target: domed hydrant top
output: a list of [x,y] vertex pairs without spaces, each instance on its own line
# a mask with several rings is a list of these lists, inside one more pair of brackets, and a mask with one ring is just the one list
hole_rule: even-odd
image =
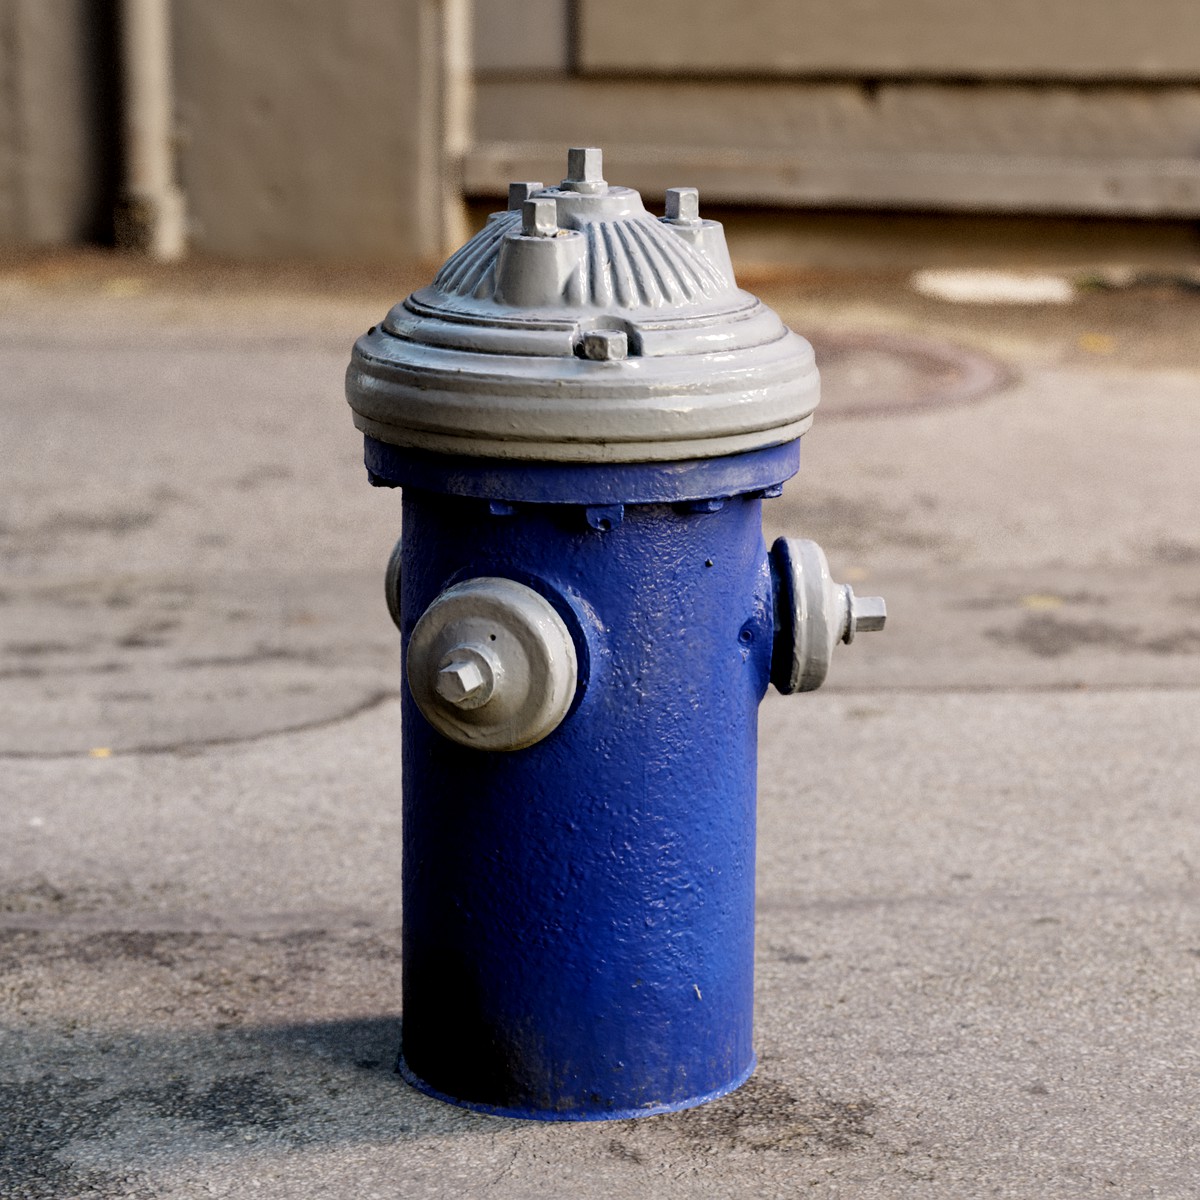
[[775,313],[735,284],[721,224],[700,218],[695,188],[668,190],[665,217],[651,217],[636,190],[604,182],[598,149],[570,150],[567,178],[555,188],[521,182],[510,185],[509,210],[492,216],[484,229],[449,259],[430,285],[399,304],[355,348],[346,388],[360,430],[384,442],[447,454],[582,463],[641,462],[708,458],[792,442],[808,429],[819,394],[811,345],[787,329]]
[[346,393],[364,438],[371,482],[404,488],[403,535],[387,572],[388,603],[402,634],[404,657],[404,1072],[416,1086],[450,1101],[515,1116],[590,1120],[688,1107],[736,1087],[751,1071],[755,713],[769,680],[784,692],[812,690],[824,680],[835,645],[884,624],[883,602],[834,583],[821,548],[800,538],[762,545],[761,507],[798,468],[799,438],[810,426],[820,390],[811,346],[735,283],[721,224],[701,217],[695,188],[670,189],[661,219],[648,214],[637,191],[605,182],[599,149],[571,149],[561,184],[512,183],[509,206],[354,346]]

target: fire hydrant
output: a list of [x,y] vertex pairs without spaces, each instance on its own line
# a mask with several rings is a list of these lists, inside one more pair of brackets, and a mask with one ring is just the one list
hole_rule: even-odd
[[605,182],[598,149],[571,149],[562,184],[515,183],[501,211],[421,288],[356,342],[346,384],[372,484],[403,488],[402,536],[387,570],[387,599],[403,640],[403,1031],[399,1070],[427,1094],[484,1112],[555,1121],[623,1118],[691,1107],[736,1089],[753,1071],[752,1027],[757,708],[771,682],[785,694],[819,687],[837,644],[884,625],[884,603],[833,583],[823,551],[809,540],[762,541],[761,507],[799,468],[799,438],[809,428],[820,390],[812,349],[759,300],[736,287],[721,224],[701,218],[695,189],[670,189],[662,219],[648,214],[637,191]]

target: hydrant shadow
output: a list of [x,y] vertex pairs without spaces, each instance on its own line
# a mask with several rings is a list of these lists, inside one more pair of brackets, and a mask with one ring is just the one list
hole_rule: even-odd
[[318,1152],[363,1143],[391,1146],[394,1152],[429,1138],[480,1131],[497,1121],[428,1098],[404,1083],[394,1069],[401,1024],[395,1016],[381,1016],[177,1031],[22,1029],[0,1027],[0,1042],[15,1049],[0,1080],[0,1109],[5,1121],[5,1152],[0,1155],[0,1195],[44,1197],[108,1192],[132,1179],[179,1170],[202,1174],[208,1165],[308,1148]]

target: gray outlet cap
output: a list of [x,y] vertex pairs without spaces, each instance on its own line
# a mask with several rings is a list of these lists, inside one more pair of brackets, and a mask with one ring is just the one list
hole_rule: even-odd
[[441,453],[554,462],[645,462],[710,457],[760,449],[794,440],[809,428],[820,387],[811,346],[756,297],[736,287],[721,224],[701,218],[695,189],[671,189],[663,219],[648,214],[637,191],[605,182],[599,149],[571,149],[566,179],[559,185],[513,184],[509,210],[491,215],[485,228],[450,257],[431,283],[395,306],[382,323],[357,340],[347,374],[346,393],[358,428],[383,442]]
[[425,719],[445,737],[478,750],[517,751],[542,740],[561,723],[573,703],[578,681],[578,664],[574,643],[564,621],[545,597],[515,581],[500,577],[477,577],[450,587],[432,602],[413,629],[407,652],[407,680],[413,698]]

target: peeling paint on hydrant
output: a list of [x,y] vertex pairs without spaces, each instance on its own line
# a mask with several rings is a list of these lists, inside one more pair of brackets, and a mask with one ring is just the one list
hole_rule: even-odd
[[798,538],[763,544],[760,506],[794,474],[820,391],[811,346],[735,283],[721,225],[701,218],[694,189],[668,191],[664,218],[648,215],[637,192],[603,181],[599,150],[571,150],[562,184],[514,183],[508,204],[422,288],[357,341],[346,381],[372,484],[403,487],[403,535],[387,571],[388,602],[403,637],[403,1074],[423,1092],[472,1108],[519,1117],[575,1120],[626,1117],[694,1106],[736,1088],[751,1075],[757,708],[770,682],[788,694],[820,686],[836,644],[884,624],[884,603],[833,583],[821,548]]

